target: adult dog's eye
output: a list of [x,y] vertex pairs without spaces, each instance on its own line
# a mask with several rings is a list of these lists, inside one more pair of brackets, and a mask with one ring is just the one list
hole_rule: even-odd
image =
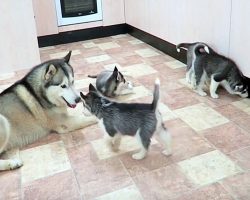
[[60,86],[63,88],[66,88],[67,86],[65,84]]

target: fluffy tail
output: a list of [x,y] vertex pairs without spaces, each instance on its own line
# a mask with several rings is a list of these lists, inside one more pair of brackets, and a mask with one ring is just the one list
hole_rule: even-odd
[[97,78],[97,75],[88,75],[89,78]]
[[195,43],[181,43],[177,45],[176,44],[176,48],[177,52],[180,52],[181,47],[182,48],[186,50],[192,45]]
[[151,105],[152,105],[152,109],[155,111],[157,108],[159,103],[160,93],[160,81],[158,78],[155,80],[155,84],[153,97],[153,101]]
[[[207,46],[209,45],[207,45],[203,43],[201,43],[197,44],[194,48],[194,53],[197,55],[204,53],[210,54],[211,52],[212,54],[211,49],[211,48]],[[204,51],[201,51],[202,50]]]
[[4,117],[0,114],[0,141],[3,141],[0,144],[0,154],[2,153],[6,146],[8,142],[10,134],[10,129],[9,124],[6,118]]

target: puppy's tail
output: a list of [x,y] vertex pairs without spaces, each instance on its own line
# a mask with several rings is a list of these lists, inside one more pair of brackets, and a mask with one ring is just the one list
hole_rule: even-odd
[[181,48],[185,49],[186,50],[192,45],[195,43],[181,43],[177,45],[176,44],[176,48],[177,52],[180,52]]
[[155,81],[154,92],[153,97],[153,101],[151,105],[152,105],[152,109],[155,111],[157,108],[159,103],[160,95],[160,80],[157,78]]
[[97,75],[88,75],[89,78],[97,78]]
[[210,54],[211,52],[212,54],[212,49],[207,45],[203,43],[198,43],[194,48],[194,53],[197,55],[204,53]]

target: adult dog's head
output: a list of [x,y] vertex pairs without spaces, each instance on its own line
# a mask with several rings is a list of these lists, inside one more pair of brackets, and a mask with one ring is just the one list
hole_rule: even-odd
[[69,63],[71,55],[71,50],[64,58],[58,59],[49,60],[33,68],[27,75],[24,79],[30,86],[33,90],[34,95],[37,97],[39,102],[45,107],[51,107],[55,106],[59,107],[63,107],[67,106],[71,108],[75,108],[77,103],[80,102],[81,99],[78,93],[74,87],[74,73],[73,69]]

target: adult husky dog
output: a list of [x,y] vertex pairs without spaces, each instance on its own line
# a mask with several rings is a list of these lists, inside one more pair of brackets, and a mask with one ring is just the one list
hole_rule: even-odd
[[[95,118],[82,115],[72,116],[68,114],[67,107],[75,108],[77,103],[80,102],[81,98],[74,88],[74,75],[73,70],[69,63],[71,52],[69,52],[64,58],[51,60],[43,63],[35,67],[23,78],[5,90],[0,95],[0,154],[6,151],[17,149],[35,141],[49,134],[50,132],[55,131],[59,133],[64,133],[81,128],[96,122]],[[8,170],[17,168],[23,165],[19,157],[2,160],[0,158],[0,170]]]

